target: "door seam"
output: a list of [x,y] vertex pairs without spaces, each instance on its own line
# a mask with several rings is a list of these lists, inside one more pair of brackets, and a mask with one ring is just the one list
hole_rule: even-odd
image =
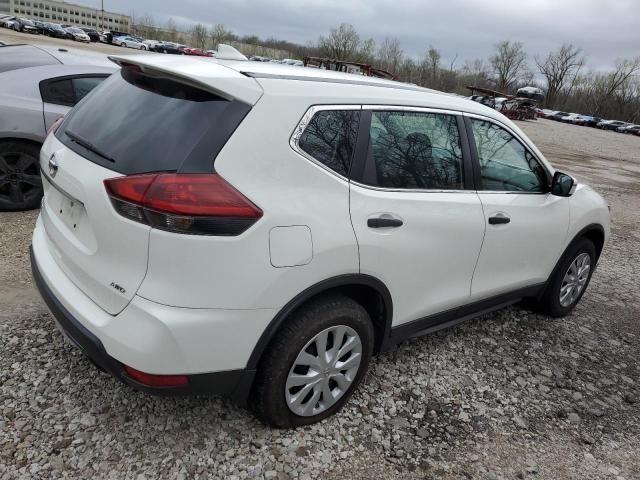
[[487,227],[487,217],[482,200],[477,190],[476,189],[475,193],[480,203],[481,208],[483,213],[483,235],[482,240],[476,261],[474,267],[471,281],[469,291],[469,296],[472,296],[473,287],[473,283],[475,279],[475,275],[477,267],[483,251],[484,243],[486,237]]

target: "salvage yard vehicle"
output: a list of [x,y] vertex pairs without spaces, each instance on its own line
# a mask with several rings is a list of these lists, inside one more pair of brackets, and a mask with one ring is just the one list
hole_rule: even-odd
[[597,124],[597,128],[603,129],[604,130],[608,130],[617,131],[618,128],[623,127],[629,126],[630,124],[626,122],[615,120],[604,120]]
[[581,115],[573,122],[578,125],[593,127],[597,127],[595,126],[602,121],[602,119],[598,117],[596,117],[585,115]]
[[0,141],[0,211],[15,211],[39,208],[43,192],[39,164],[39,152],[47,131],[53,124],[92,89],[118,68],[103,55],[93,54],[27,45],[0,46]]
[[149,46],[144,43],[138,39],[130,36],[126,36],[120,37],[113,38],[111,43],[125,48],[129,48],[143,50],[149,50]]
[[640,129],[640,125],[632,124],[627,124],[629,125],[622,126],[617,128],[616,131],[620,133],[625,133],[636,134]]
[[90,43],[91,41],[90,37],[89,36],[85,31],[80,28],[76,27],[69,27],[65,29],[70,35],[71,35],[73,40],[86,43]]
[[159,42],[153,46],[149,46],[150,51],[151,50],[159,53],[180,55],[185,55],[183,48],[186,46],[172,42]]
[[17,31],[25,33],[38,34],[40,33],[38,27],[34,23],[34,22],[28,19],[22,17],[18,17],[15,21],[13,28]]
[[384,79],[269,63],[230,60],[222,47],[216,59],[139,55],[110,57],[122,67],[72,110],[47,137],[40,154],[45,194],[32,239],[31,262],[35,283],[61,329],[101,368],[136,389],[156,394],[221,393],[250,408],[264,422],[281,428],[312,424],[339,411],[362,380],[373,355],[411,337],[429,333],[526,298],[552,317],[569,315],[584,294],[609,235],[608,205],[593,189],[554,169],[524,133],[506,117],[475,102]]

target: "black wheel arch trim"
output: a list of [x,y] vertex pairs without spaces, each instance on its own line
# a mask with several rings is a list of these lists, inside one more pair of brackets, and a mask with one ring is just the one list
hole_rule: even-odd
[[393,312],[393,306],[391,294],[385,284],[375,277],[364,274],[344,274],[321,281],[309,287],[300,293],[280,309],[263,332],[250,355],[246,369],[256,369],[264,352],[274,336],[282,325],[293,312],[309,300],[323,293],[340,287],[361,286],[373,288],[381,297],[384,305],[384,330],[379,344],[382,351],[389,341]]
[[[603,236],[605,242],[606,240],[605,230],[603,226],[597,223],[593,223],[586,226],[576,233],[574,236],[564,249],[558,259],[552,271],[547,280],[546,285],[550,285],[551,280],[556,274],[565,255],[569,249],[573,247],[579,239],[585,238],[587,234],[594,231],[597,232]],[[596,267],[601,253],[601,249],[597,252],[598,256],[594,268]],[[544,294],[543,290],[540,295]],[[597,244],[595,249],[598,249]]]

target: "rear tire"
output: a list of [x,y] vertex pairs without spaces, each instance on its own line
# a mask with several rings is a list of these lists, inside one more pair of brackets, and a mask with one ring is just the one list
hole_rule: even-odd
[[34,209],[39,207],[43,194],[42,184],[39,167],[39,158],[40,146],[32,143],[16,140],[0,141],[0,211],[18,211]]
[[365,309],[352,299],[341,295],[327,295],[318,298],[298,309],[278,332],[267,349],[258,367],[251,397],[251,406],[257,417],[266,424],[281,428],[295,427],[315,423],[337,412],[348,400],[366,373],[373,350],[374,332],[371,320]]
[[564,317],[572,311],[580,300],[587,288],[596,264],[596,250],[593,242],[583,237],[566,251],[555,270],[538,304],[539,309],[545,313],[555,318]]

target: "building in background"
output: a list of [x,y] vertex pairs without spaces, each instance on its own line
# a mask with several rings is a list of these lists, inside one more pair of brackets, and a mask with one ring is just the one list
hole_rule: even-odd
[[65,2],[53,0],[0,0],[0,14],[4,13],[52,23],[71,24],[80,26],[93,27],[99,30],[114,30],[128,32],[130,25],[130,16],[104,10],[104,21],[102,10]]

